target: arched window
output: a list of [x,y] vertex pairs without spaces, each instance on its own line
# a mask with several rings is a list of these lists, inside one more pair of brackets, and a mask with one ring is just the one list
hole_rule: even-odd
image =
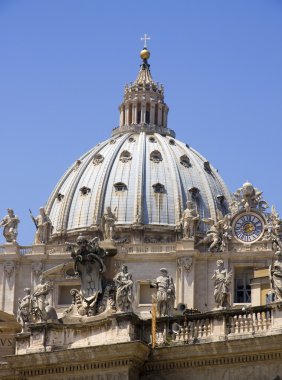
[[154,163],[158,163],[162,161],[162,156],[160,152],[156,150],[152,151],[154,152],[151,152],[150,156],[150,160],[154,162]]
[[139,102],[137,105],[137,124],[140,124],[141,122],[141,105]]
[[94,165],[98,165],[103,162],[104,158],[101,154],[96,154],[93,159],[93,163]]
[[128,116],[128,123],[129,125],[132,124],[132,104],[129,105]]
[[180,164],[187,168],[191,167],[191,165],[189,157],[186,155],[182,155],[180,158]]
[[149,142],[154,143],[156,142],[156,139],[155,138],[151,136],[150,138],[149,136]]
[[192,187],[188,190],[191,195],[192,199],[193,200],[197,200],[197,199],[199,196],[200,190],[196,187]]
[[114,185],[115,191],[120,192],[122,192],[127,190],[127,186],[123,183],[121,182],[116,183]]
[[60,202],[63,200],[64,196],[62,193],[58,193],[57,196],[57,200]]
[[150,124],[150,105],[148,102],[146,105],[146,112],[145,119],[145,123]]
[[212,168],[211,170],[210,163],[207,161],[205,161],[204,164],[204,169],[207,173],[211,174],[212,172]]
[[174,139],[170,139],[169,142],[170,145],[175,145],[175,140]]
[[165,187],[164,185],[160,183],[157,183],[153,185],[152,186],[155,193],[165,193]]
[[120,156],[120,161],[124,163],[125,163],[131,160],[132,158],[131,153],[128,151],[126,150],[122,152]]
[[83,187],[79,189],[81,193],[81,195],[86,195],[90,193],[91,189],[89,187],[83,186]]

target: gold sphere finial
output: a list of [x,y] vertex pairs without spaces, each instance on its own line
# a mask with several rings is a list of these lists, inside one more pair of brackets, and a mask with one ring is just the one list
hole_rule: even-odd
[[148,60],[150,56],[150,51],[145,47],[141,50],[140,55],[140,57],[144,60]]

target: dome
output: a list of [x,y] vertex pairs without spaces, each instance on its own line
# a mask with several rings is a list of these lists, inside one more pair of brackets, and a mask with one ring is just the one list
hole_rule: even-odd
[[[109,206],[116,217],[115,226],[119,232],[135,229],[156,229],[163,231],[175,231],[175,227],[179,222],[188,200],[193,201],[201,218],[210,218],[217,219],[219,213],[226,214],[230,200],[230,193],[218,173],[203,156],[186,144],[176,139],[173,131],[167,128],[167,118],[168,108],[164,101],[164,87],[153,81],[148,62],[144,59],[136,80],[125,88],[124,100],[120,107],[120,126],[114,129],[111,138],[97,145],[78,160],[68,169],[54,190],[46,206],[46,210],[54,226],[53,237],[92,231],[100,231],[102,217]],[[205,225],[201,222],[200,229],[205,229]]]

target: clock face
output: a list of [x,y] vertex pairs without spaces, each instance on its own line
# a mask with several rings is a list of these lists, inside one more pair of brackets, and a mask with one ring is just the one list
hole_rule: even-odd
[[233,224],[233,230],[235,237],[239,240],[243,242],[249,243],[253,242],[257,240],[262,236],[263,232],[263,225],[264,225],[263,221],[260,217],[255,214],[251,213],[246,213],[236,218]]

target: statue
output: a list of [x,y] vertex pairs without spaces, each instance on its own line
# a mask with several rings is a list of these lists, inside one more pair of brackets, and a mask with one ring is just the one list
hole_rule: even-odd
[[217,222],[210,218],[206,219],[202,219],[203,222],[211,226],[207,232],[205,237],[199,241],[196,245],[196,247],[201,244],[205,244],[209,245],[208,252],[222,252],[226,250],[228,242],[232,238],[231,215],[227,214],[223,217],[221,213],[218,212],[217,218]]
[[277,212],[274,206],[272,206],[271,211],[267,219],[267,224],[265,228],[265,232],[262,240],[267,243],[270,242],[272,246],[272,250],[275,252],[278,250],[282,249],[281,234],[282,230],[281,221]]
[[46,297],[52,289],[52,285],[49,281],[45,281],[44,277],[41,275],[39,279],[39,284],[36,286],[32,295],[32,311],[34,315],[36,320],[42,321],[46,321],[48,318],[47,312],[46,308],[48,304],[46,301]]
[[30,323],[31,322],[32,312],[31,295],[30,288],[25,288],[24,291],[25,296],[21,299],[19,297],[18,301],[17,320],[22,326],[24,331],[26,327],[26,325]]
[[73,292],[75,303],[80,303],[80,311],[81,315],[95,315],[97,312],[98,301],[103,292],[102,281],[102,276],[105,271],[104,257],[106,256],[106,252],[99,246],[97,237],[89,241],[85,236],[80,235],[77,239],[76,243],[67,243],[67,250],[71,251],[71,255],[75,263],[75,270],[79,275],[81,282],[81,288],[79,292]]
[[103,215],[102,220],[102,231],[104,236],[104,240],[113,240],[114,231],[115,225],[115,223],[117,219],[116,214],[111,211],[111,207],[107,206],[109,207],[106,207],[106,211]]
[[33,220],[36,227],[35,242],[33,243],[38,244],[45,244],[49,243],[53,228],[52,223],[50,219],[46,213],[44,207],[39,208],[39,214],[37,217],[33,217],[32,213],[31,216]]
[[116,287],[116,305],[117,311],[124,312],[128,311],[130,310],[133,299],[132,289],[133,285],[132,276],[128,271],[128,270],[127,266],[123,264],[119,273],[117,273],[113,280],[114,280]]
[[190,239],[195,237],[196,232],[199,222],[199,215],[192,201],[187,201],[186,205],[187,207],[183,212],[181,220],[181,223],[183,231],[183,238],[186,239]]
[[217,268],[214,272],[212,278],[214,281],[214,296],[217,307],[228,307],[229,289],[228,287],[231,281],[232,271],[228,272],[224,267],[224,264],[222,260],[217,260],[216,265],[217,263]]
[[167,268],[160,268],[161,275],[151,282],[151,286],[157,288],[157,311],[159,317],[167,316],[171,315],[174,304],[175,298],[175,289],[174,284],[172,278],[168,276]]
[[247,182],[243,184],[242,188],[239,188],[234,194],[234,200],[231,204],[230,206],[233,212],[240,211],[238,210],[243,209],[248,212],[252,209],[259,209],[260,211],[264,211],[267,207],[268,209],[268,204],[263,200],[262,199],[262,192],[256,188],[251,184],[251,183]]
[[20,221],[19,219],[14,213],[13,209],[8,208],[7,210],[8,214],[4,217],[0,223],[0,227],[3,227],[3,234],[6,240],[6,242],[11,243],[16,243],[16,241],[18,233],[18,228],[17,228]]
[[275,294],[275,300],[281,302],[282,302],[282,251],[279,249],[275,254],[276,258],[275,262],[269,267],[269,275],[271,286]]

